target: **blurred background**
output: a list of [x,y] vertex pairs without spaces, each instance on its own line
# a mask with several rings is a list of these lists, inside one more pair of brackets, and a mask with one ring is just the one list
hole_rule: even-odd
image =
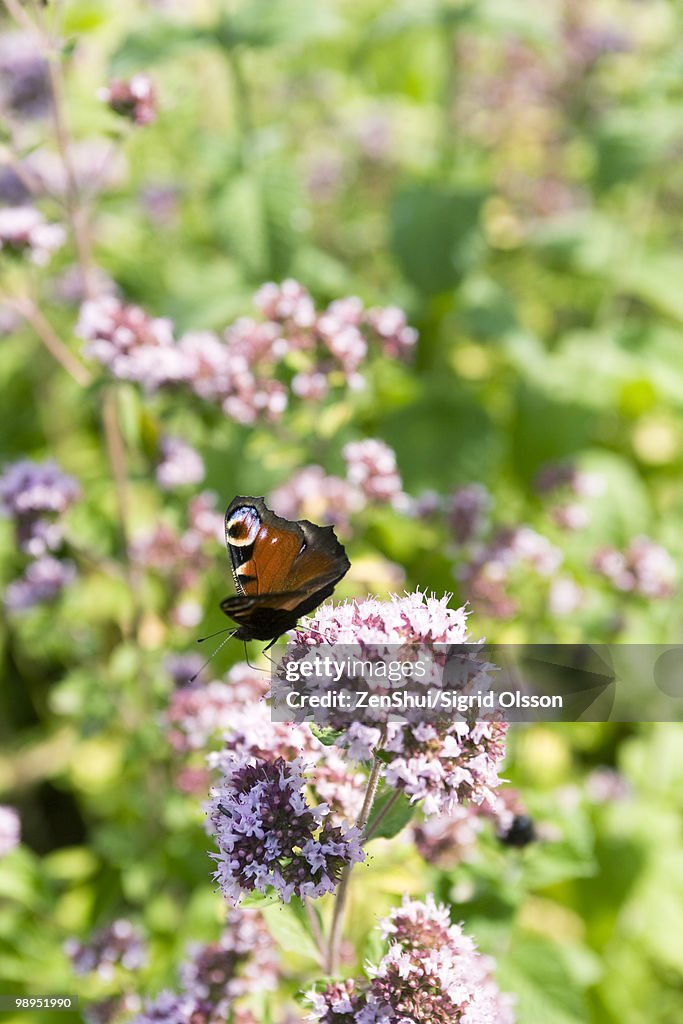
[[[334,599],[426,589],[469,607],[471,636],[495,642],[677,643],[681,633],[683,408],[682,103],[683,8],[673,0],[479,0],[420,4],[370,0],[292,0],[20,3],[6,1],[0,23],[0,376],[3,392],[0,546],[3,586],[0,715],[0,975],[2,992],[77,992],[92,1000],[170,987],[188,940],[205,941],[220,928],[220,897],[212,893],[200,805],[209,786],[203,755],[220,745],[222,692],[193,704],[182,684],[200,667],[195,639],[225,625],[217,605],[232,586],[222,538],[222,514],[235,494],[262,495],[283,516],[333,523],[353,562]],[[521,726],[511,732],[506,771],[540,838],[522,849],[502,850],[488,824],[425,839],[413,825],[377,854],[359,890],[351,932],[359,951],[373,922],[362,919],[363,894],[377,917],[405,891],[437,893],[498,963],[498,984],[516,995],[519,1024],[673,1024],[683,1016],[683,732],[679,724]],[[123,917],[139,926],[150,949],[145,966],[75,977],[63,944]],[[245,652],[229,643],[199,679],[219,683]],[[290,949],[282,1000],[312,980]]]

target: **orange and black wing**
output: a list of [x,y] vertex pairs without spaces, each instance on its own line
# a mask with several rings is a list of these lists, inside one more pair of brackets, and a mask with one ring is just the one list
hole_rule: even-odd
[[237,635],[245,639],[273,640],[294,626],[301,615],[311,611],[333,592],[335,585],[347,572],[350,564],[344,548],[337,539],[332,527],[321,527],[306,520],[291,521],[275,515],[261,498],[237,496],[226,511],[225,524],[226,540],[238,595],[221,602],[221,609],[241,626]]

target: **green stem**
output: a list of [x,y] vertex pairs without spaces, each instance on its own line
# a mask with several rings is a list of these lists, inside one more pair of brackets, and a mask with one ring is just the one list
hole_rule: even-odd
[[[339,952],[350,878],[353,864],[348,864],[343,871],[337,892],[327,952],[326,970],[328,974],[336,973],[339,961]],[[362,832],[367,824],[374,802],[381,775],[383,763],[378,754],[386,738],[386,733],[383,733],[375,750],[373,763],[362,807],[355,824]]]

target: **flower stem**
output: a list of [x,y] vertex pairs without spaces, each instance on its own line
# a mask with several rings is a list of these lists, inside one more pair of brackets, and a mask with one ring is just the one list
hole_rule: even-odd
[[82,281],[83,291],[87,298],[92,298],[96,292],[91,239],[85,209],[81,200],[80,192],[72,158],[72,141],[67,119],[62,60],[62,55],[56,41],[52,38],[41,9],[37,13],[41,34],[45,45],[52,98],[53,119],[57,146],[62,163],[66,182],[65,199],[66,211],[76,249]]
[[138,573],[130,558],[129,545],[129,512],[127,466],[125,444],[122,434],[115,387],[105,390],[102,406],[102,420],[109,464],[111,468],[116,500],[122,549],[127,581],[134,599],[133,605],[135,613],[132,631],[136,633],[140,612],[138,597],[139,593],[139,584]]
[[23,9],[19,0],[4,0],[4,4],[8,12],[18,25],[30,32],[34,30],[34,26],[32,21],[28,14]]
[[26,321],[34,330],[36,334],[53,357],[80,387],[86,387],[91,383],[92,379],[90,372],[72,353],[61,340],[36,304],[29,298],[16,299],[2,296],[3,301]]
[[318,951],[321,965],[324,965],[326,954],[324,938],[316,911],[309,898],[304,898],[302,902],[309,921],[310,929]]
[[[350,877],[353,865],[348,863],[343,871],[337,892],[328,945],[326,968],[328,974],[334,974],[338,967],[340,945]],[[378,755],[386,738],[385,730],[379,740],[374,753],[374,758],[362,807],[356,822],[356,826],[363,831],[370,816],[381,775],[383,763]]]

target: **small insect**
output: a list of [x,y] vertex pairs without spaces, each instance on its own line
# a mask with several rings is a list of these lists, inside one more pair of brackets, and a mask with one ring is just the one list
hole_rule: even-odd
[[505,845],[522,848],[535,841],[537,837],[535,825],[532,818],[527,815],[516,815],[506,832],[498,833],[498,838],[501,843]]
[[238,496],[234,498],[226,512],[225,533],[237,594],[221,601],[221,610],[239,625],[233,636],[243,640],[267,640],[269,649],[283,633],[294,627],[300,617],[314,609],[331,594],[350,566],[344,547],[338,540],[331,526],[321,527],[307,520],[291,521],[276,515],[267,507],[263,498]]

